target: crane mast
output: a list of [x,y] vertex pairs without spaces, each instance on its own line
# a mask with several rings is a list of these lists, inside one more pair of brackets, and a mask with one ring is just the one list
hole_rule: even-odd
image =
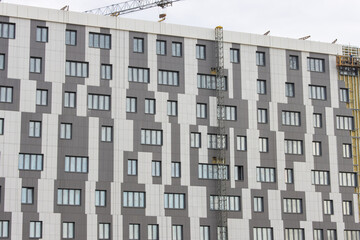
[[158,7],[165,8],[172,5],[172,3],[177,2],[182,0],[131,0],[124,2],[107,6],[99,8],[86,11],[84,12],[93,14],[111,16],[117,16],[129,13],[143,10],[155,7]]

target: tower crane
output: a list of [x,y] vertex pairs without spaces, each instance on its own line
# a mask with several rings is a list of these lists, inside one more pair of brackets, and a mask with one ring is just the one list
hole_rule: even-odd
[[155,7],[158,7],[165,8],[172,5],[172,3],[177,2],[182,0],[130,0],[125,2],[124,2],[107,6],[99,8],[86,11],[85,12],[85,13],[89,13],[108,16],[117,16],[129,13],[143,10]]

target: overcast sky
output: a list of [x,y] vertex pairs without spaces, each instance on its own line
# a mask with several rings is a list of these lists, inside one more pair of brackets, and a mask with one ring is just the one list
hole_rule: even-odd
[[[311,35],[310,40],[316,41],[329,42],[338,39],[337,43],[347,45],[351,44],[360,47],[360,21],[357,15],[357,9],[360,9],[360,0],[246,0],[183,0],[164,10],[159,8],[155,8],[128,14],[121,17],[141,19],[152,21],[157,21],[159,13],[165,13],[168,15],[166,22],[187,25],[213,28],[219,25],[223,26],[225,30],[263,34],[270,29],[270,35],[293,38],[299,38],[307,35]],[[70,10],[80,12],[121,2],[125,0],[2,0],[2,2],[28,5],[59,9],[66,5],[70,5]]]

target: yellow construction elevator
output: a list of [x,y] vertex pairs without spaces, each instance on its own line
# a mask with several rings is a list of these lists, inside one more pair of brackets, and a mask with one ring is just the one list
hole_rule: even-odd
[[360,181],[360,165],[359,167],[360,159],[360,83],[359,79],[360,57],[360,50],[358,47],[346,46],[342,46],[342,56],[337,56],[337,62],[338,76],[339,80],[344,81],[349,93],[348,98],[347,108],[351,109],[353,114],[354,120],[353,130],[351,131],[352,141],[352,148],[354,172],[358,173],[357,174],[357,182],[358,184],[354,191],[358,194],[359,206],[360,208],[360,189],[359,185]]

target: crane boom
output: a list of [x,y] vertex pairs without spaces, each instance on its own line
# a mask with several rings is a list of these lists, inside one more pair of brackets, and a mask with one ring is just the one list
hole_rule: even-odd
[[150,8],[155,7],[159,7],[164,8],[168,6],[171,6],[173,2],[177,2],[182,0],[131,0],[124,2],[107,6],[100,8],[85,11],[85,13],[90,13],[94,14],[112,16],[116,16],[125,14]]

